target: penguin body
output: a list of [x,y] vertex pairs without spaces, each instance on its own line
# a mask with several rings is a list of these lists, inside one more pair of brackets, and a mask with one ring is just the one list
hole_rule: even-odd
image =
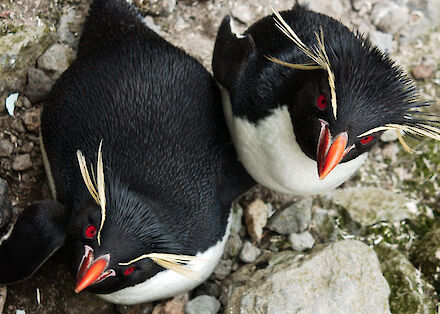
[[257,21],[242,35],[234,34],[231,17],[225,17],[218,32],[213,57],[213,70],[215,78],[221,86],[225,116],[240,159],[254,179],[269,188],[288,194],[313,194],[325,192],[338,186],[350,177],[366,160],[368,152],[377,141],[384,129],[412,127],[419,123],[425,126],[428,122],[416,116],[418,107],[425,105],[418,101],[414,85],[390,59],[367,41],[330,17],[295,6],[292,10],[274,14]]
[[[220,258],[227,236],[231,202],[254,183],[237,160],[221,111],[219,90],[209,73],[194,59],[170,44],[146,27],[138,13],[123,0],[94,0],[81,37],[77,58],[55,84],[43,109],[41,127],[42,143],[46,169],[60,208],[65,208],[60,230],[55,234],[59,242],[48,251],[52,252],[64,242],[74,271],[77,275],[76,292],[86,289],[113,303],[130,304],[150,301],[172,296],[193,288],[208,278]],[[0,248],[1,257],[12,264],[0,272],[13,272],[17,274],[13,279],[0,274],[0,281],[7,282],[21,280],[31,274],[20,275],[20,270],[12,266],[14,255]],[[33,246],[42,251],[45,245],[30,237],[27,246]],[[32,223],[18,219],[18,230],[32,228]],[[34,271],[44,260],[29,260],[30,268]],[[13,246],[14,232],[8,245]],[[50,254],[40,253],[47,258]]]

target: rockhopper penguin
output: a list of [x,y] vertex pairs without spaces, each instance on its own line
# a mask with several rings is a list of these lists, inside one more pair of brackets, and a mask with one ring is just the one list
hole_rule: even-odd
[[287,194],[313,194],[325,192],[340,185],[358,169],[366,159],[368,152],[376,142],[383,131],[390,129],[418,136],[426,136],[440,140],[439,130],[429,117],[418,111],[427,103],[420,102],[414,85],[390,59],[358,34],[354,33],[339,22],[327,16],[295,6],[292,10],[274,14],[256,22],[243,35],[231,31],[231,17],[225,17],[218,32],[213,55],[213,75],[222,88],[224,112],[239,157],[245,167],[255,180],[271,189]]
[[125,304],[145,302],[172,296],[193,288],[206,279],[214,269],[222,253],[228,233],[227,228],[231,202],[255,183],[238,161],[222,114],[220,92],[210,74],[195,60],[148,29],[135,9],[123,0],[94,0],[81,37],[77,59],[55,84],[43,109],[41,125],[41,146],[51,189],[57,201],[41,201],[27,208],[19,219],[11,235],[0,247],[0,280],[1,284],[20,281],[31,275],[56,249],[64,245],[77,277],[75,291],[88,290],[111,302]]

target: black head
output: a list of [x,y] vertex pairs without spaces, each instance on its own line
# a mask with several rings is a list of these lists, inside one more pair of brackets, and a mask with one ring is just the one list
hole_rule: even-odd
[[[105,294],[113,292],[129,286],[133,286],[152,277],[164,269],[149,258],[137,258],[153,253],[182,254],[184,250],[177,237],[170,228],[165,227],[158,216],[159,212],[169,212],[171,204],[148,199],[132,191],[108,170],[105,185],[105,197],[99,196],[97,201],[92,192],[84,184],[74,203],[76,208],[69,225],[66,241],[67,250],[74,271],[77,275],[76,292],[86,289],[94,293]],[[100,202],[105,199],[104,213]],[[100,178],[98,173],[98,187]],[[99,191],[99,187],[94,190]]]
[[[237,36],[231,32],[229,16],[224,19],[218,33],[214,50],[213,65],[214,76],[230,93],[233,114],[256,124],[263,119],[271,115],[275,109],[286,106],[289,111],[296,139],[303,152],[309,157],[317,161],[319,175],[322,180],[339,162],[346,162],[370,150],[384,129],[391,129],[395,126],[413,126],[426,120],[415,118],[413,109],[425,105],[416,101],[417,97],[414,85],[390,59],[358,34],[354,33],[337,21],[327,16],[299,8],[284,12],[278,17],[274,15],[262,19],[250,27],[243,36]],[[282,28],[291,37],[290,27],[313,55],[321,54],[323,61],[321,65],[282,32]]]

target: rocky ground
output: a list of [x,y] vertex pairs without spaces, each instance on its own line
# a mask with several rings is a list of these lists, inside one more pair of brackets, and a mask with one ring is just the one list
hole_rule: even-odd
[[[407,154],[390,134],[374,149],[364,167],[341,188],[329,194],[315,197],[293,198],[273,193],[258,186],[239,199],[233,207],[235,217],[230,238],[219,266],[208,281],[190,293],[160,302],[130,306],[115,306],[86,293],[74,295],[72,278],[64,264],[62,250],[53,256],[30,280],[0,290],[0,306],[7,313],[80,313],[215,313],[219,311],[230,313],[318,313],[324,311],[338,313],[437,313],[439,305],[440,280],[439,165],[439,144],[432,141],[407,140],[417,153]],[[74,58],[82,23],[87,11],[89,0],[2,0],[0,7],[0,207],[0,231],[6,232],[19,211],[33,201],[49,197],[43,169],[38,139],[40,103],[55,81]],[[333,16],[351,28],[357,29],[394,58],[417,82],[423,99],[434,102],[430,112],[440,113],[440,2],[436,0],[309,0],[310,8]],[[209,69],[216,32],[223,16],[230,13],[243,29],[271,11],[266,0],[149,1],[133,0],[139,6],[147,24],[161,35],[197,58]],[[271,4],[279,10],[291,8],[293,1],[275,0]],[[16,102],[11,101],[14,93],[19,94]],[[3,198],[7,187],[7,199]]]

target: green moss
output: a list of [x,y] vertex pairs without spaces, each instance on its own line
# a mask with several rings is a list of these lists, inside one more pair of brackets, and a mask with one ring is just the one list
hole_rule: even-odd
[[22,30],[23,30],[23,25],[19,25],[17,26],[13,24],[5,24],[1,26],[0,31],[0,37],[4,36],[8,34],[14,34]]

